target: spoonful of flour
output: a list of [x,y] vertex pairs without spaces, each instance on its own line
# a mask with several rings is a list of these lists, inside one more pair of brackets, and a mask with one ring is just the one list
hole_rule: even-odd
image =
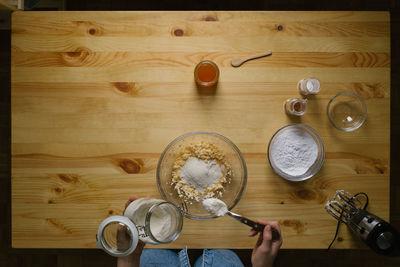
[[202,201],[203,206],[207,211],[208,212],[213,215],[216,216],[221,217],[219,216],[224,216],[228,211],[226,204],[222,201],[216,198],[208,198]]
[[[202,201],[203,207],[212,215],[220,217],[225,215],[226,214],[227,214],[235,219],[240,222],[249,226],[254,230],[259,232],[263,232],[265,227],[265,225],[259,223],[251,220],[240,215],[236,213],[234,213],[228,210],[227,205],[222,201],[216,198],[207,198]],[[277,240],[280,238],[280,234],[276,229],[272,228],[271,227],[272,235],[272,240]]]

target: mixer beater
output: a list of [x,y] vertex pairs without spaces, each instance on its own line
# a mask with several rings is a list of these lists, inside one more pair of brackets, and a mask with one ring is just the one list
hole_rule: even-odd
[[[339,223],[344,223],[357,235],[373,250],[377,253],[389,256],[400,256],[400,237],[397,231],[388,223],[382,219],[366,211],[366,208],[368,204],[368,196],[364,193],[358,193],[353,196],[345,190],[338,190],[334,196],[334,198],[326,203],[325,208]],[[360,196],[365,196],[365,203],[363,208],[360,200]]]

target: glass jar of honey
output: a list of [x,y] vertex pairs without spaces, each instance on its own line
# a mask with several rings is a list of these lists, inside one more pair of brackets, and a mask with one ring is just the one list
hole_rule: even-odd
[[209,60],[205,60],[198,63],[194,71],[194,78],[197,85],[198,86],[202,88],[210,88],[210,89],[215,87],[218,81],[219,75],[219,69],[217,65],[213,62]]

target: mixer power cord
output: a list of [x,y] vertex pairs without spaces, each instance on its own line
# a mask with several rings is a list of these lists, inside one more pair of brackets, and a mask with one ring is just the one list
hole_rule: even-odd
[[[331,248],[333,244],[337,238],[340,226],[343,213],[343,210],[340,215],[340,220],[338,220],[338,221],[334,237],[329,246],[328,247],[327,251],[329,251]],[[368,195],[364,192],[358,192],[360,193],[356,193],[352,198],[352,200],[356,199],[357,197],[357,196],[361,195],[365,196],[366,199],[365,202],[363,209],[363,210],[367,210],[366,209],[368,205],[369,201]]]

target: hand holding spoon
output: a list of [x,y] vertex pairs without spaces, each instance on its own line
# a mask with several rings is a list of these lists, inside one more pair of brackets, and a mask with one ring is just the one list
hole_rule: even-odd
[[[214,198],[210,198],[203,200],[202,204],[205,209],[211,214],[215,216],[223,216],[227,214],[240,222],[249,226],[254,230],[259,232],[263,232],[265,227],[265,225],[260,224],[244,217],[238,214],[232,212],[228,210],[226,204],[222,201],[218,199]],[[272,234],[272,240],[276,240],[280,238],[280,236],[278,232],[273,228],[271,228]]]
[[240,58],[236,57],[232,59],[231,64],[233,67],[237,67],[241,66],[244,62],[255,59],[271,55],[272,53],[273,52],[269,51],[268,52],[260,54],[246,58]]

